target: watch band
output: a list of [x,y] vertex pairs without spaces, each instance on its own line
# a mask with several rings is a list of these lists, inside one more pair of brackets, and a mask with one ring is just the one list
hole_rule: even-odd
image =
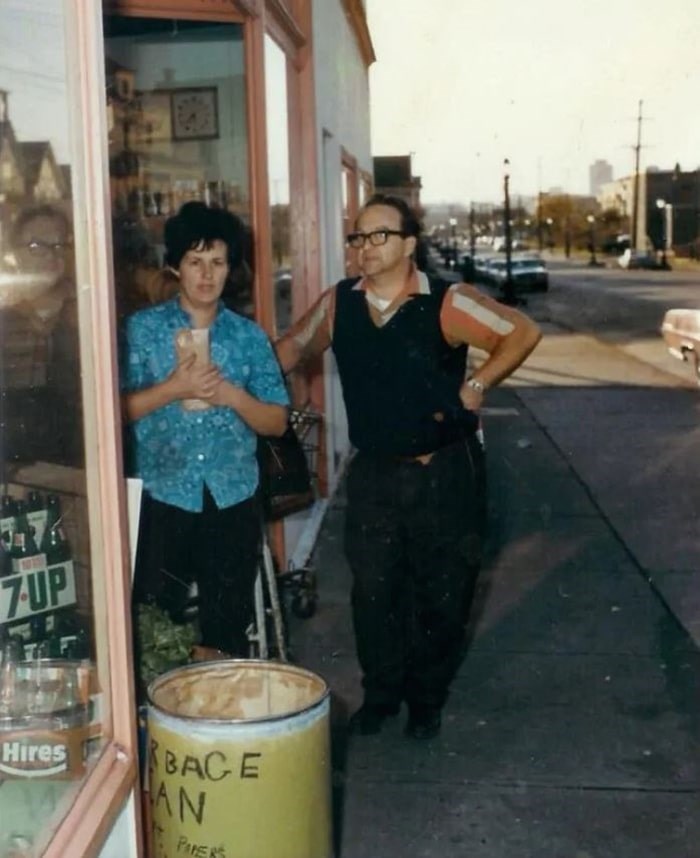
[[484,394],[486,390],[486,385],[474,377],[471,377],[466,380],[466,385],[470,387],[479,393]]

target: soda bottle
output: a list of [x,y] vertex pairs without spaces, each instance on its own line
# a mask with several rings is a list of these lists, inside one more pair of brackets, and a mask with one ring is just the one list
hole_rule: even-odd
[[8,531],[2,533],[0,540],[0,578],[6,577],[12,574],[13,571],[12,567],[11,548],[11,535]]
[[44,509],[44,502],[40,493],[36,490],[32,490],[28,492],[27,503],[27,511],[30,512],[42,510]]
[[64,652],[64,657],[77,660],[90,658],[90,642],[87,632],[83,629],[79,629],[74,637],[68,643]]
[[14,520],[16,513],[16,504],[14,498],[8,494],[4,494],[0,503],[0,517],[4,520],[9,520],[8,528],[0,534],[0,538],[9,552],[12,540],[12,534],[15,525]]
[[31,642],[39,643],[46,639],[48,633],[47,622],[47,618],[45,614],[33,615],[29,620]]
[[49,659],[60,658],[62,654],[61,649],[60,639],[53,634],[38,643],[35,651],[36,653],[35,657],[39,659]]
[[8,636],[3,643],[0,659],[0,713],[4,715],[15,715],[20,714],[18,710],[22,701],[17,700],[17,664],[24,660],[24,648],[22,640],[14,636]]
[[[41,552],[45,554],[47,566],[65,562],[71,559],[71,550],[61,523],[60,505],[56,496],[50,496],[47,508],[47,520],[40,548]],[[51,498],[55,498],[55,502],[51,502]]]
[[34,537],[34,529],[28,523],[26,513],[26,506],[25,502],[21,500],[17,502],[17,512],[15,522],[15,530],[12,536],[12,545],[10,554],[13,559],[19,559],[32,556],[39,553]]
[[16,512],[16,503],[11,494],[4,494],[0,502],[0,517],[5,518],[10,518],[15,516]]

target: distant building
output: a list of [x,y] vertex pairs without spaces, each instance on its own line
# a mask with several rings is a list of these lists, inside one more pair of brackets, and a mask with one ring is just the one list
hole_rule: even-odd
[[374,185],[376,192],[394,195],[403,198],[414,210],[420,210],[421,206],[420,194],[422,186],[420,177],[414,176],[412,172],[411,155],[404,156],[377,156],[373,157]]
[[598,159],[589,167],[589,188],[591,197],[597,197],[603,185],[612,182],[613,178],[613,170],[611,165],[606,160]]
[[[667,246],[680,256],[690,256],[696,258],[700,256],[700,170],[685,172],[677,165],[672,171],[655,168],[639,173],[636,235],[633,237],[635,246],[642,250],[651,247],[660,249],[665,240]],[[598,196],[598,201],[602,209],[615,209],[622,215],[634,218],[634,176],[630,175],[603,185]]]

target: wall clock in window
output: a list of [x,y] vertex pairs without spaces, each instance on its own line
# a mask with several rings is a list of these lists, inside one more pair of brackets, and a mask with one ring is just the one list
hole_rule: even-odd
[[172,135],[174,140],[189,140],[210,139],[219,137],[217,94],[217,87],[195,87],[174,90],[171,94]]

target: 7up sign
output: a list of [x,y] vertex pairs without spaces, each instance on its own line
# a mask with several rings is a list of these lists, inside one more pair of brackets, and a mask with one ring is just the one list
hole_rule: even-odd
[[77,601],[76,596],[74,567],[72,561],[50,566],[31,564],[32,558],[27,558],[26,563],[33,567],[11,576],[0,579],[0,624],[9,623],[40,613],[74,605]]

